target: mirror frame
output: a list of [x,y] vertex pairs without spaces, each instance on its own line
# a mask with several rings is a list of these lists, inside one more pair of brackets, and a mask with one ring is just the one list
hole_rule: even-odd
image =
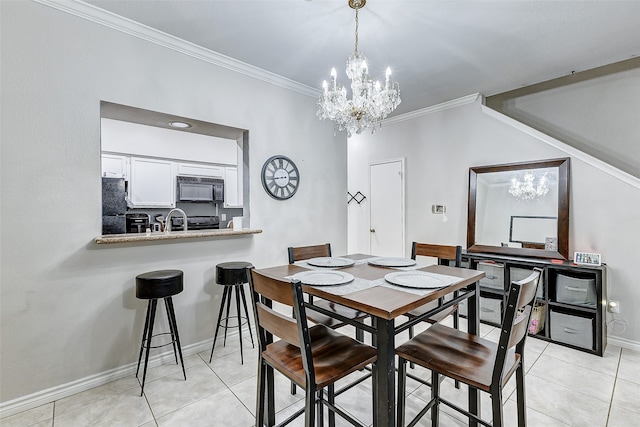
[[[563,259],[568,260],[569,251],[568,247],[569,221],[569,199],[570,158],[561,158],[548,160],[477,167],[469,168],[468,216],[467,229],[467,252],[473,252],[490,253],[506,255],[512,255],[539,258]],[[478,174],[543,168],[558,167],[558,194],[557,251],[551,251],[542,249],[522,248],[516,248],[475,244],[476,212],[476,190]]]

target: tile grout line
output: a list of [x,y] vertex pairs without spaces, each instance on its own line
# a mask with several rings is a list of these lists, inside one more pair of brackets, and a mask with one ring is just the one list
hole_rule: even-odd
[[611,396],[609,403],[609,407],[605,426],[609,426],[609,421],[611,414],[612,407],[613,403],[613,399],[615,392],[618,380],[618,376],[619,374],[622,357],[622,352],[623,354],[624,349],[621,348],[621,349],[618,356],[618,360],[615,377],[613,386]]

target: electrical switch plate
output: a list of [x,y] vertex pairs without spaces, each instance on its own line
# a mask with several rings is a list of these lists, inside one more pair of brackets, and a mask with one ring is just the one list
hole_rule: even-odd
[[432,205],[432,213],[435,214],[444,214],[446,211],[446,206],[442,205],[434,205],[436,204]]

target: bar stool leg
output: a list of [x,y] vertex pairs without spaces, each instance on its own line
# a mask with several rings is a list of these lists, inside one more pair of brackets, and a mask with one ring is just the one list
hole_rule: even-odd
[[140,349],[139,356],[136,373],[136,378],[138,377],[140,365],[143,353],[145,340],[146,337],[149,324],[150,312],[151,300],[149,300],[146,312],[144,329],[143,332]]
[[249,314],[247,306],[246,298],[244,293],[244,289],[241,285],[239,289],[241,295],[244,307],[245,314],[247,318],[247,323],[250,336],[252,344],[252,347],[255,348],[254,342],[252,334],[251,327],[249,319]]
[[211,363],[214,350],[217,337],[221,322],[224,309],[224,305],[227,299],[228,293],[228,287],[225,286],[223,290],[223,295],[222,300],[219,311],[219,315],[217,321],[214,337],[210,359],[209,363]]
[[170,310],[168,303],[168,298],[164,298],[165,309],[167,316],[170,332],[172,343],[172,345],[174,353],[175,363],[178,364],[178,355],[176,347],[176,339],[173,322],[171,321]]
[[240,303],[239,286],[241,286],[242,285],[237,285],[232,287],[235,288],[235,289],[237,317],[238,321],[238,328],[240,348],[241,358],[241,364],[243,364],[243,356],[242,333],[242,325],[241,318]]
[[150,301],[151,311],[149,321],[149,325],[146,342],[146,346],[145,359],[143,371],[143,378],[141,386],[141,396],[143,396],[144,388],[146,377],[151,341],[153,333],[153,328],[156,311],[157,303],[157,299],[153,299]]
[[174,308],[171,297],[167,297],[164,301],[168,302],[170,315],[170,324],[172,321],[173,327],[175,334],[175,340],[180,358],[180,360],[182,367],[184,378],[186,381],[186,372],[183,359],[179,337],[176,318],[175,317],[175,313]]
[[230,309],[231,300],[233,295],[232,288],[231,286],[227,286],[228,290],[228,294],[226,311],[224,331],[224,335],[223,346],[226,346],[226,340],[228,328],[229,315]]

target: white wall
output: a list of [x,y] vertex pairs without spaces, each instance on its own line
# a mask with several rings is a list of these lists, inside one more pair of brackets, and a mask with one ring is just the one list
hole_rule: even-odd
[[[406,156],[406,254],[409,254],[411,241],[418,241],[466,246],[466,229],[469,167],[565,157],[569,157],[567,153],[551,146],[518,129],[483,112],[480,100],[472,103],[436,112],[406,121],[397,121],[383,126],[382,130],[374,135],[364,134],[350,138],[348,146],[348,187],[351,192],[358,190],[368,195],[368,162]],[[621,301],[621,314],[615,317],[627,320],[626,332],[617,335],[618,341],[634,346],[640,345],[640,314],[634,308],[640,304],[640,284],[637,273],[637,243],[640,239],[640,190],[633,186],[573,156],[571,162],[571,178],[569,254],[575,251],[599,252],[608,266],[608,298]],[[368,247],[368,204],[366,200],[360,205],[349,204],[349,252],[365,251]],[[431,215],[431,204],[445,204],[448,222],[442,222],[442,215]]]
[[[1,117],[1,317],[0,402],[5,403],[130,365],[137,360],[146,304],[135,298],[135,276],[142,272],[173,267],[185,271],[185,291],[174,299],[182,344],[187,348],[212,339],[221,292],[214,282],[215,264],[227,260],[248,260],[258,267],[287,263],[286,246],[330,242],[336,254],[346,253],[346,136],[334,137],[332,125],[315,117],[315,99],[237,73],[37,3],[1,1]],[[102,100],[250,130],[251,226],[264,232],[248,237],[124,245],[96,245],[93,240],[101,231],[100,130],[100,104]],[[263,162],[273,154],[285,154],[295,161],[301,173],[300,189],[290,201],[275,201],[262,190],[259,174]]]

